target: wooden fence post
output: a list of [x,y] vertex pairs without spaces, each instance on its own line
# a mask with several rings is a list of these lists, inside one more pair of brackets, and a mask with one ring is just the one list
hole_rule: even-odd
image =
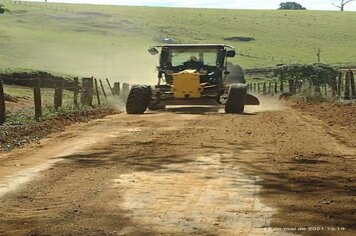
[[84,78],[82,78],[81,83],[80,99],[80,103],[84,105],[85,103],[85,90],[84,92],[85,88],[84,87],[85,83],[86,83]]
[[350,74],[348,70],[345,75],[345,90],[344,99],[348,100],[351,99],[350,83]]
[[99,80],[102,92],[106,100],[107,100],[107,95],[105,90],[101,79]]
[[57,111],[59,107],[62,107],[63,90],[64,81],[62,80],[60,80],[56,82],[56,86],[54,96],[54,107]]
[[337,95],[337,79],[336,77],[332,77],[331,80],[331,84],[332,96],[334,99]]
[[313,92],[313,82],[310,80],[309,79],[308,93],[309,96],[312,96]]
[[40,78],[36,78],[35,80],[34,78],[34,96],[35,114],[35,120],[38,121],[39,121],[40,117],[42,117],[42,109],[41,92],[41,80]]
[[342,86],[342,75],[340,74],[337,79],[337,94],[338,98],[341,98]]
[[356,91],[355,82],[354,75],[353,71],[350,70],[350,81],[351,87],[352,97],[350,98],[355,99],[356,99]]
[[100,106],[101,104],[100,100],[100,96],[98,86],[97,79],[94,79],[95,85],[95,90],[97,98],[98,105]]
[[122,88],[122,97],[125,103],[126,103],[130,90],[130,84],[126,83],[123,83]]
[[113,96],[115,95],[112,87],[111,88],[110,80],[109,82],[108,78],[106,78],[107,83],[110,89]]
[[304,81],[300,80],[299,79],[297,83],[295,83],[295,86],[298,93],[301,93],[303,89]]
[[266,82],[264,82],[263,85],[263,92],[265,95],[266,91]]
[[254,83],[253,86],[253,91],[256,92],[257,91],[256,87],[256,83]]
[[125,95],[129,93],[130,88],[130,84],[126,83],[123,83],[122,88],[123,94],[125,94]]
[[0,78],[0,125],[2,125],[5,121],[6,117],[5,102],[5,96],[3,86],[2,80]]
[[319,83],[313,84],[314,86],[314,94],[322,95],[321,94],[321,87]]
[[119,96],[121,93],[120,82],[114,82],[114,86],[112,90],[113,90],[113,94]]
[[278,93],[278,83],[279,82],[275,81],[274,86],[274,93]]
[[268,93],[270,94],[272,91],[272,84],[271,80],[268,84]]
[[260,83],[257,84],[258,92],[259,94],[261,90],[260,86]]
[[285,81],[281,80],[280,87],[280,92],[283,93],[284,89],[284,82]]
[[78,100],[79,86],[79,82],[78,77],[74,77],[76,78],[73,78],[74,85],[73,94],[74,106],[77,107],[78,107]]
[[293,92],[294,82],[293,84],[294,80],[289,79],[288,81],[288,85],[289,91],[288,92],[292,94],[295,94]]
[[83,105],[93,106],[93,91],[94,87],[93,82],[93,77],[89,78],[82,78],[82,90],[81,101]]
[[326,84],[324,84],[325,96],[328,96],[328,85]]

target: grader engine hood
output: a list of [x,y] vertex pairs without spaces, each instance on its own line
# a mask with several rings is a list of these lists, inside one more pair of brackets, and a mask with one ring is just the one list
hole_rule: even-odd
[[178,73],[174,73],[173,76],[173,81],[172,86],[173,90],[173,94],[175,98],[200,98],[201,96],[202,88],[200,82],[200,73],[195,70],[185,70]]

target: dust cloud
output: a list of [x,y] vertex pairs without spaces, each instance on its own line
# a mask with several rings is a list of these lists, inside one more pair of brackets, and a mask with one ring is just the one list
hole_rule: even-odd
[[139,52],[117,52],[111,52],[104,55],[102,59],[101,65],[96,68],[92,73],[97,75],[101,77],[109,78],[112,82],[124,82],[132,84],[153,84],[157,83],[157,72],[156,68],[158,59],[158,57],[154,56],[148,54],[147,50],[143,50]]
[[126,105],[127,95],[122,95],[118,96],[109,96],[108,99],[108,103],[115,109],[119,111],[124,112],[126,111]]
[[287,109],[287,107],[284,103],[284,102],[278,99],[278,96],[260,96],[253,95],[256,96],[260,101],[260,105],[258,106],[246,106],[245,111],[249,113],[249,112],[253,113],[267,111],[278,111]]
[[143,43],[138,46],[114,44],[107,43],[108,45],[90,43],[83,41],[81,46],[76,43],[65,45],[60,44],[54,46],[48,42],[44,42],[40,47],[41,50],[35,50],[31,48],[27,49],[24,53],[27,57],[19,60],[16,64],[18,67],[29,68],[35,68],[41,70],[66,74],[81,77],[94,77],[98,79],[104,79],[108,78],[111,82],[117,82],[133,84],[157,84],[157,72],[158,56],[153,56],[149,54],[147,50],[150,46],[150,43]]

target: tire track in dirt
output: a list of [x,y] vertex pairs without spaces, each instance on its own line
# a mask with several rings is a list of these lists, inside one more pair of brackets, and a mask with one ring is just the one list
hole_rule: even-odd
[[[231,158],[234,154],[206,154],[206,156],[190,156],[191,161],[188,165],[184,163],[180,164],[167,164],[164,170],[149,172],[142,171],[121,175],[115,182],[115,186],[124,189],[122,208],[129,211],[128,217],[135,223],[135,227],[139,227],[147,231],[161,232],[161,234],[190,235],[265,235],[264,227],[268,226],[271,218],[275,210],[261,203],[258,197],[260,187],[255,184],[256,179],[245,175],[235,166],[221,164],[221,158]],[[128,227],[123,231],[130,235],[132,228]]]
[[[175,108],[167,112],[146,114],[141,116],[117,115],[85,125],[74,126],[64,133],[42,142],[39,146],[33,145],[7,155],[1,162],[11,170],[25,169],[47,160],[64,159],[43,171],[26,184],[3,196],[0,203],[0,234],[24,235],[28,234],[121,235],[284,235],[294,233],[281,230],[264,230],[267,226],[288,227],[342,225],[352,231],[354,215],[349,211],[335,215],[335,211],[347,210],[353,202],[353,183],[346,178],[354,178],[351,172],[355,164],[352,158],[356,156],[354,148],[344,146],[316,124],[316,120],[290,109],[279,111],[247,112],[243,115],[212,113],[210,109]],[[84,140],[93,141],[76,150],[71,149]],[[6,168],[0,168],[0,179],[7,175]],[[329,199],[336,201],[326,205],[321,202]],[[34,152],[25,158],[22,154]],[[68,151],[59,155],[66,147]],[[334,218],[326,218],[333,213]],[[327,196],[319,197],[326,192]]]

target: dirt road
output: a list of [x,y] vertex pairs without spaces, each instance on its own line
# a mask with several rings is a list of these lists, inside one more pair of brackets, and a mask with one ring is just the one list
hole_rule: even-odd
[[355,173],[356,149],[327,129],[323,122],[304,113],[285,107],[275,106],[269,107],[263,106],[257,110],[248,108],[244,115],[231,115],[216,112],[207,107],[199,109],[176,107],[164,112],[155,112],[138,116],[119,114],[85,124],[73,125],[65,131],[33,145],[7,153],[0,154],[0,235],[292,235],[296,234],[313,235],[353,235],[356,231],[356,194]]

